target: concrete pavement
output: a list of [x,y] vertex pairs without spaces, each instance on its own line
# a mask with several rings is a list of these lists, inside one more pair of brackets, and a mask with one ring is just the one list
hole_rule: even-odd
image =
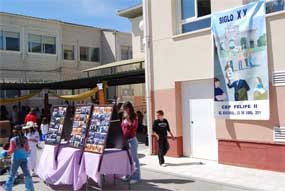
[[[198,191],[249,191],[249,190],[227,185],[213,183],[205,181],[196,180],[169,174],[165,174],[152,171],[144,169],[142,169],[142,180],[139,184],[131,185],[130,190],[137,191]],[[54,186],[50,187],[46,185],[38,178],[34,177],[35,191],[53,191],[51,190],[59,191],[71,191],[73,187],[69,186]],[[125,191],[129,190],[127,183],[118,180],[114,186],[113,181],[106,181],[103,187],[103,190],[113,191],[117,190],[118,191]],[[89,185],[87,190],[85,186],[81,191],[89,190],[87,191],[95,190],[99,190],[92,181],[89,181]],[[21,180],[20,184],[15,185],[13,191],[23,191],[24,187],[23,180]],[[7,175],[0,177],[0,182],[4,181]]]
[[168,174],[177,175],[188,178],[196,180],[208,181],[214,183],[225,185],[237,186],[241,188],[251,189],[255,190],[278,191],[285,191],[285,173],[254,169],[233,166],[225,165],[218,164],[217,161],[212,161],[199,159],[195,159],[187,157],[176,158],[170,157],[165,157],[167,167],[162,167],[158,165],[158,160],[157,156],[153,155],[149,155],[149,149],[140,143],[140,161],[143,169],[154,170],[163,174]]
[[[139,154],[142,171],[142,182],[136,185],[131,186],[131,190],[160,190],[164,191],[173,190],[181,191],[179,190],[204,191],[247,191],[251,190],[276,191],[285,191],[285,173],[280,173],[276,172],[252,169],[218,164],[216,161],[210,161],[185,157],[179,158],[166,157],[166,161],[167,167],[163,167],[159,166],[157,156],[149,155],[149,149],[140,143],[139,148]],[[44,191],[59,190],[61,191],[72,190],[72,187],[68,186],[54,186],[50,187],[46,185],[38,178],[34,176],[35,190]],[[128,190],[128,185],[118,180],[115,186],[112,181],[104,185],[104,190]],[[23,182],[15,186],[15,191],[20,191],[24,190]],[[87,190],[98,190],[91,181]],[[7,176],[7,174],[0,177],[0,182],[3,183]]]

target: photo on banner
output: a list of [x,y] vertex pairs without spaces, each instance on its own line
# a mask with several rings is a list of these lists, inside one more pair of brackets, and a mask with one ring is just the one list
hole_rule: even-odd
[[60,144],[60,142],[62,135],[64,122],[66,114],[67,108],[66,106],[55,106],[54,108],[53,106],[52,112],[50,124],[45,144],[51,144],[55,145]]
[[268,120],[270,115],[269,106],[269,91],[268,68],[267,41],[265,9],[265,1],[257,1],[240,7],[212,14],[211,26],[214,39],[214,84],[215,114],[216,118],[255,120]]

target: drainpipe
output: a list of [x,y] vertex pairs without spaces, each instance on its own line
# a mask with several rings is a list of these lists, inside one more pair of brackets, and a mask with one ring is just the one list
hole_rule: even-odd
[[143,0],[143,17],[144,39],[143,38],[144,45],[144,49],[145,55],[144,53],[145,59],[145,80],[146,94],[146,98],[147,120],[148,133],[149,151],[151,155],[152,153],[152,106],[151,89],[152,85],[151,78],[151,72],[150,45],[149,23],[149,0]]

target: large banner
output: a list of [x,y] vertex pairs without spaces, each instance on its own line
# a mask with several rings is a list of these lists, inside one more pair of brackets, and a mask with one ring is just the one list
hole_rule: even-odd
[[265,1],[259,1],[236,8],[217,13],[212,14],[212,31],[215,43],[214,52],[214,72],[215,76],[214,80],[215,108],[215,116],[219,118],[234,119],[269,120],[269,89],[268,74],[267,51],[266,25],[265,14]]

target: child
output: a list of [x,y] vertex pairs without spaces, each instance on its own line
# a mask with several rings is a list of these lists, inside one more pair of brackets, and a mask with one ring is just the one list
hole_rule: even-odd
[[36,176],[35,175],[37,156],[37,144],[39,140],[39,134],[36,128],[37,128],[36,123],[30,122],[28,122],[23,128],[24,131],[25,129],[25,136],[27,137],[30,150],[31,150],[31,153],[29,157],[28,158],[28,167],[31,171],[32,169],[32,176]]
[[169,132],[173,140],[175,139],[173,135],[170,130],[168,121],[164,118],[164,113],[162,110],[158,110],[160,111],[157,111],[157,120],[154,121],[153,126],[153,130],[154,134],[158,140],[158,152],[159,164],[164,167],[166,166],[164,159],[164,155],[166,154],[169,149],[169,144],[167,138],[167,132]]
[[42,133],[41,140],[44,141],[46,140],[46,137],[48,133],[49,124],[48,126],[47,118],[45,117],[43,117],[41,126],[40,127]]
[[10,141],[10,145],[8,151],[2,151],[2,155],[5,156],[13,154],[11,160],[11,167],[9,175],[6,182],[3,186],[5,191],[12,191],[12,189],[15,179],[16,174],[19,167],[21,167],[22,170],[25,178],[25,190],[30,191],[34,191],[34,188],[31,176],[27,166],[27,159],[29,152],[30,152],[27,138],[23,135],[22,131],[22,127],[20,125],[16,125],[13,131],[14,135]]

